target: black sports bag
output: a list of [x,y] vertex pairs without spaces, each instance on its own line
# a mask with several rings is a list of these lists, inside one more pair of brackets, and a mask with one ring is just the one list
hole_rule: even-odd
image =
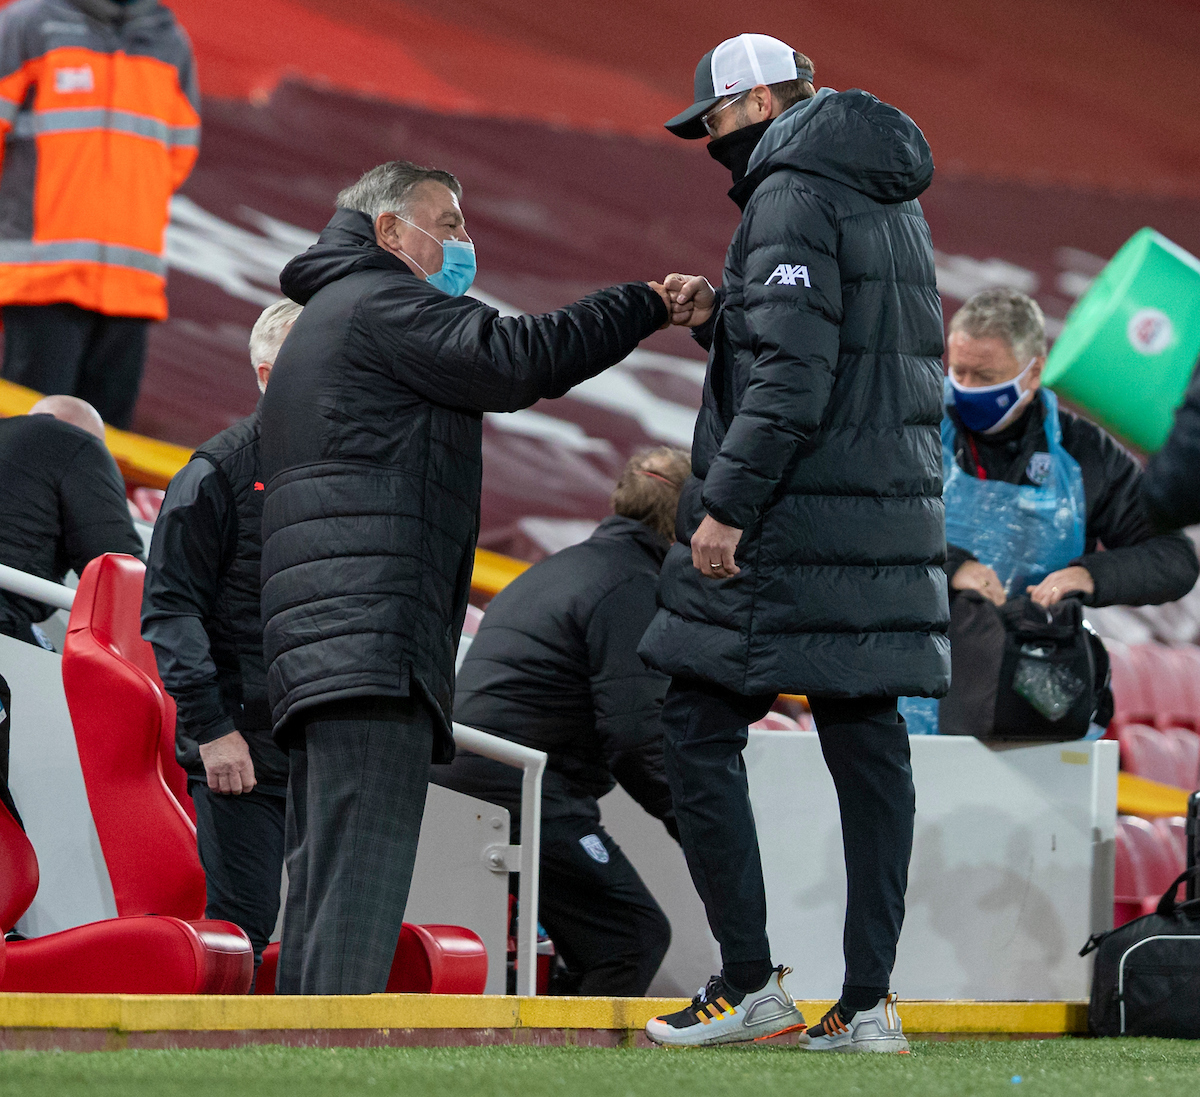
[[1180,875],[1162,897],[1155,912],[1089,939],[1079,955],[1096,952],[1088,1020],[1090,1033],[1096,1036],[1143,1036],[1200,1039],[1200,900],[1176,901],[1177,887],[1198,870],[1191,868]]
[[1082,738],[1093,721],[1105,727],[1112,716],[1109,658],[1101,640],[1084,620],[1082,603],[1071,597],[1045,609],[1023,595],[999,607],[970,591],[958,593],[952,601],[950,627],[952,682],[948,696],[940,702],[939,725],[942,735],[966,735],[989,740],[1030,741],[1064,741]]

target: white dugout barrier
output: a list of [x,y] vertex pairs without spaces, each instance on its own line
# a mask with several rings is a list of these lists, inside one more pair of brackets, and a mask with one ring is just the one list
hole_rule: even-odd
[[[904,997],[998,1000],[1083,998],[1090,989],[1090,963],[1076,955],[1089,934],[1111,926],[1118,747],[1111,741],[996,748],[965,738],[915,737],[912,742],[917,818],[905,924],[893,984]],[[751,733],[746,760],[762,850],[774,959],[796,969],[789,985],[803,997],[836,998],[842,979],[841,939],[845,884],[837,800],[814,733],[757,731]],[[35,936],[116,914],[111,887],[88,806],[62,686],[59,655],[0,636],[0,670],[13,689],[11,785],[41,863],[42,888],[19,928]],[[508,844],[509,818],[505,810],[433,785],[428,800],[407,920],[465,925],[481,935],[489,953],[488,993],[503,993],[508,871],[537,864],[530,852]],[[618,789],[602,800],[604,823],[635,864],[672,922],[673,943],[650,993],[690,996],[720,964],[679,848],[660,826]],[[526,770],[526,795],[535,796],[544,761],[504,758]],[[520,952],[531,957],[535,923],[528,918],[520,928]],[[536,903],[537,876],[522,873],[527,910]],[[534,973],[532,961],[522,966],[521,992]]]

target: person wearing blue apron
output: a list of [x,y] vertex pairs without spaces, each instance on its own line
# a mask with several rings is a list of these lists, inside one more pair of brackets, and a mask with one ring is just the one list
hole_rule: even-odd
[[[1057,396],[1044,387],[1032,395],[1043,402],[1047,460],[1039,461],[1035,471],[1046,476],[1041,484],[1021,485],[969,475],[956,463],[955,448],[957,425],[948,413],[943,416],[941,430],[947,543],[961,546],[996,574],[1005,599],[1024,593],[1056,571],[1066,568],[1084,552],[1086,511],[1083,477],[1079,463],[1063,448]],[[927,698],[903,698],[899,706],[912,734],[937,734],[938,701]],[[947,404],[953,402],[958,387],[950,376],[945,381]]]
[[[1024,294],[1003,288],[975,294],[952,319],[947,344],[948,372],[941,430],[947,546],[946,573],[952,596],[969,589],[998,605],[1024,594],[1045,607],[1073,595],[1089,606],[1158,604],[1184,597],[1200,572],[1194,548],[1183,534],[1155,529],[1141,495],[1142,472],[1135,459],[1104,430],[1081,415],[1060,408],[1055,394],[1039,386],[1046,350],[1044,319],[1036,303]],[[937,733],[937,701],[903,698],[900,705],[911,734]]]

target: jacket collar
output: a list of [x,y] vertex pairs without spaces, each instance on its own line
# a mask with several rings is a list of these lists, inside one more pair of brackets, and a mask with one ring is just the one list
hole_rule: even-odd
[[630,541],[636,544],[651,557],[657,567],[661,565],[670,547],[670,542],[655,530],[638,520],[620,515],[612,515],[602,521],[593,533],[592,538]]

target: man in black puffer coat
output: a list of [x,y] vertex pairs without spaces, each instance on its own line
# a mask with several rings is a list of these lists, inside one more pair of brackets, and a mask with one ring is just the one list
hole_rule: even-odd
[[[254,948],[256,970],[277,921],[284,848],[285,801],[288,779],[288,756],[274,743],[266,687],[260,599],[261,522],[264,491],[259,464],[260,408],[204,443],[170,483],[154,529],[144,583],[141,634],[153,647],[162,683],[177,704],[176,757],[186,772],[196,815],[197,848],[206,878],[206,918],[232,921],[246,932]],[[265,391],[276,355],[301,308],[286,298],[266,308],[251,331],[250,350],[260,389]]]
[[[618,784],[677,837],[663,765],[660,709],[669,679],[645,667],[635,650],[654,613],[658,571],[672,539],[679,489],[688,474],[688,456],[677,449],[658,449],[631,458],[612,495],[613,512],[586,541],[561,550],[520,575],[491,601],[457,677],[456,716],[463,723],[548,753],[542,794],[539,921],[545,926],[567,971],[553,979],[550,993],[636,997],[645,994],[670,944],[670,924],[627,857],[603,827],[598,799]],[[520,826],[521,777],[519,770],[463,751],[447,771],[435,766],[433,781],[508,808],[516,832]]]
[[371,170],[338,197],[338,210],[317,243],[283,269],[281,287],[305,309],[283,348],[263,406],[263,611],[269,691],[277,739],[294,747],[289,787],[288,890],[277,988],[284,993],[368,993],[384,991],[401,927],[431,763],[452,758],[451,726],[455,655],[467,605],[479,519],[482,461],[482,413],[521,409],[544,397],[555,397],[620,360],[669,318],[662,289],[636,282],[603,290],[553,314],[507,318],[464,294],[474,275],[474,254],[459,207],[460,185],[451,174],[396,161]]
[[[895,703],[899,695],[943,696],[949,681],[948,611],[939,445],[943,335],[929,230],[916,199],[932,180],[932,156],[922,133],[906,115],[862,91],[813,93],[811,61],[768,36],[744,35],[718,46],[697,68],[696,105],[667,126],[683,136],[714,135],[708,151],[732,170],[742,220],[729,249],[720,292],[698,277],[671,276],[675,321],[689,323],[711,354],[692,454],[694,476],[681,493],[676,544],[666,558],[659,588],[660,610],[640,646],[644,659],[674,677],[663,710],[667,772],[684,850],[722,952],[723,972],[704,996],[736,1007],[706,1021],[692,1009],[650,1022],[649,1036],[667,1044],[742,1040],[800,1023],[770,958],[760,857],[741,756],[749,724],[764,716],[779,692],[807,694],[839,797],[847,870],[846,981],[833,1018],[809,1033],[855,1039],[863,1020],[877,1019],[889,1051],[903,1046],[886,999],[902,918],[915,808],[906,730]],[[788,1005],[764,1029],[762,995]]]

